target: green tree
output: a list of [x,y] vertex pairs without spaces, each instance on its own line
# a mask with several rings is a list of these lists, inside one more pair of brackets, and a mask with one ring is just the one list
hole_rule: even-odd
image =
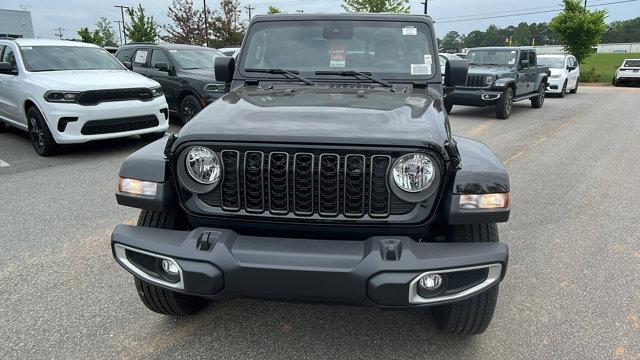
[[387,13],[409,13],[410,9],[410,5],[408,0],[344,0],[342,7],[346,12],[357,12],[380,13],[384,12]]
[[159,26],[154,19],[153,16],[147,16],[144,9],[140,3],[137,8],[132,7],[126,10],[129,17],[129,24],[124,25],[127,37],[133,42],[146,42],[155,43],[159,36],[158,29],[159,31]]
[[[165,25],[164,28],[168,35],[162,37],[162,40],[173,43],[202,45],[206,43],[206,37],[204,23],[204,15],[203,11],[194,8],[193,4],[193,0],[174,0],[168,10],[168,16],[171,20],[173,24]],[[207,9],[208,15],[212,13]]]
[[441,47],[446,51],[451,51],[458,52],[462,46],[463,42],[462,36],[456,31],[451,31],[446,34],[443,38],[440,43]]
[[220,0],[220,14],[214,17],[210,27],[212,30],[212,36],[213,40],[209,43],[214,47],[218,48],[230,46],[236,46],[242,43],[245,30],[244,26],[239,20],[241,13],[239,0]]
[[278,14],[283,12],[277,7],[273,6],[270,6],[269,5],[267,14]]
[[606,25],[604,20],[607,14],[606,10],[589,11],[583,7],[581,1],[577,0],[564,0],[564,10],[550,22],[550,28],[557,33],[564,44],[565,51],[572,54],[581,62],[583,61],[595,52],[594,48],[600,41],[606,29]]
[[617,21],[613,22],[607,26],[607,29],[603,35],[602,42],[607,43],[636,42],[640,42],[640,17],[636,17],[638,18],[621,21]]
[[104,47],[105,46],[117,46],[116,39],[116,34],[110,21],[105,17],[101,17],[96,23],[96,29],[94,32],[94,43]]
[[81,28],[77,33],[80,37],[81,41],[87,43],[93,43],[93,35],[91,31],[90,31],[88,27],[83,27],[85,28]]

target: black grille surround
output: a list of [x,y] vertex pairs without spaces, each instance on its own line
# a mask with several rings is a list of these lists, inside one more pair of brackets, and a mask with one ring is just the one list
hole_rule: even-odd
[[108,119],[87,121],[83,126],[81,130],[81,134],[86,135],[90,135],[107,134],[125,132],[146,129],[155,127],[159,125],[159,121],[155,115],[145,115],[147,116],[142,116]]
[[[395,196],[387,185],[389,171],[397,158],[412,151],[369,148],[365,149],[331,148],[289,145],[283,146],[270,145],[258,147],[243,145],[205,145],[220,155],[223,168],[221,182],[214,190],[203,194],[194,194],[178,184],[181,189],[181,200],[194,215],[230,217],[265,217],[272,219],[315,221],[377,222],[386,223],[392,222],[415,223],[424,221],[432,211],[438,196],[434,195],[426,201],[418,204],[403,201]],[[437,160],[439,170],[443,171],[443,164],[439,157],[432,152],[427,152]],[[183,146],[177,151],[188,150],[191,146]]]
[[117,89],[95,90],[83,91],[78,98],[77,103],[81,105],[96,105],[102,102],[124,101],[133,100],[148,101],[154,98],[149,89],[147,88],[129,88],[125,89]]

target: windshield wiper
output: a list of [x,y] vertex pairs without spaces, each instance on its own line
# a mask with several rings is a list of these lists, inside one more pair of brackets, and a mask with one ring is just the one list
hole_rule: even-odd
[[315,74],[318,75],[328,75],[347,76],[351,76],[355,77],[360,76],[366,78],[383,86],[391,88],[391,90],[394,90],[394,85],[386,81],[373,76],[372,76],[370,72],[362,72],[349,70],[347,71],[316,71]]
[[314,82],[304,77],[299,75],[299,71],[295,70],[288,70],[276,68],[272,69],[247,68],[246,68],[243,70],[246,72],[266,73],[270,74],[274,74],[287,75],[297,79],[309,85],[316,85]]

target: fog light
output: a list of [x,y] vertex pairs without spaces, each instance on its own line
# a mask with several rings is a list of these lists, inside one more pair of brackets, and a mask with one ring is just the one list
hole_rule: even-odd
[[174,261],[173,260],[163,259],[162,262],[162,267],[163,269],[168,275],[175,276],[179,274],[179,268],[178,264]]
[[426,290],[431,291],[437,290],[441,285],[443,280],[441,275],[437,274],[428,274],[420,279],[419,284],[420,286]]

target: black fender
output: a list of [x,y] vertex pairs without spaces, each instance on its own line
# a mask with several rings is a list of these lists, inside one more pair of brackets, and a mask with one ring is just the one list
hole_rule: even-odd
[[445,218],[449,224],[470,224],[506,222],[510,214],[510,207],[503,209],[459,209],[460,195],[478,194],[509,193],[510,188],[508,171],[488,146],[478,141],[462,137],[454,137],[459,154],[460,163],[446,189],[443,208]]
[[548,83],[548,75],[545,71],[545,73],[542,73],[538,74],[538,77],[535,86],[535,90],[538,91],[543,83]]
[[149,210],[163,210],[178,206],[177,197],[171,179],[171,174],[169,162],[165,154],[168,138],[163,138],[151,143],[135,152],[126,158],[120,169],[119,177],[139,180],[153,182],[157,183],[157,191],[155,196],[145,195],[139,195],[117,191],[116,196],[117,204],[130,207]]
[[509,76],[507,77],[502,77],[497,79],[494,85],[496,87],[501,89],[505,89],[508,87],[513,86],[515,90],[516,79],[513,77]]

